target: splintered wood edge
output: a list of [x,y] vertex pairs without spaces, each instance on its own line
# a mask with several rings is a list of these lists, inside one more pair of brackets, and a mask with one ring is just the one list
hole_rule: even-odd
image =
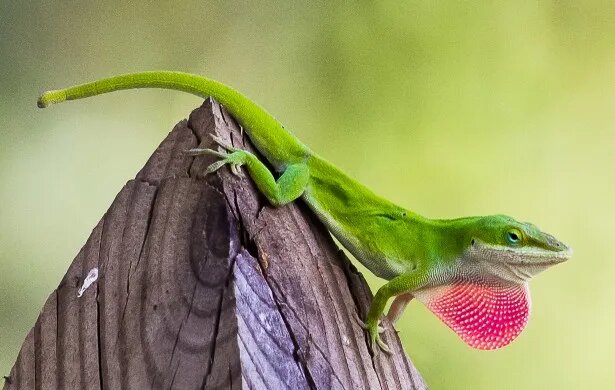
[[[427,388],[420,376],[405,354],[397,336],[389,325],[385,338],[394,353],[391,357],[381,354],[373,360],[367,349],[365,334],[351,317],[356,309],[364,316],[372,295],[362,276],[354,269],[323,227],[301,202],[277,209],[270,208],[249,180],[235,178],[225,167],[219,174],[203,177],[204,168],[213,160],[186,156],[185,149],[213,146],[208,134],[216,133],[234,145],[253,150],[230,115],[210,98],[185,121],[179,122],[137,175],[125,185],[68,270],[57,289],[50,295],[35,325],[26,338],[4,388],[197,388]],[[96,269],[98,278],[85,288],[84,279]]]

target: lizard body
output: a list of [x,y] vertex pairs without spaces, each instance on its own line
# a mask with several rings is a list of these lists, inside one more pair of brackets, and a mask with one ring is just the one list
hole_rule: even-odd
[[213,96],[238,120],[254,145],[274,169],[273,173],[253,154],[218,142],[225,152],[195,148],[189,152],[194,155],[209,153],[221,158],[207,169],[211,173],[228,163],[235,174],[240,166],[245,166],[256,185],[274,207],[280,207],[301,197],[333,235],[372,273],[389,281],[377,291],[364,324],[373,350],[376,344],[386,351],[387,347],[379,338],[378,321],[388,300],[395,296],[388,315],[393,321],[397,320],[410,300],[415,297],[425,304],[469,345],[483,349],[495,349],[510,343],[526,325],[530,310],[530,300],[527,282],[535,274],[570,257],[572,252],[566,245],[529,223],[523,223],[502,215],[441,220],[433,220],[396,205],[374,193],[310,150],[261,107],[226,85],[203,77],[177,72],[158,71],[117,76],[61,90],[45,92],[38,101],[39,107],[123,89],[142,88],[165,88],[188,92],[204,98]]

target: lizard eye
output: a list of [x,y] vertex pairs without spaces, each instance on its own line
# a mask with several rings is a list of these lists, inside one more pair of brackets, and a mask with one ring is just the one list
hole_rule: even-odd
[[509,244],[514,245],[518,245],[521,243],[522,239],[522,233],[517,229],[511,229],[506,232],[506,239]]

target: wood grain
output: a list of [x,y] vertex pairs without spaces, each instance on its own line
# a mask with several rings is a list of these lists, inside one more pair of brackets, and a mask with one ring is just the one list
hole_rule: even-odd
[[[368,352],[365,334],[353,318],[354,311],[364,315],[371,297],[368,286],[321,225],[300,201],[278,209],[269,207],[249,179],[234,176],[225,168],[215,175],[203,176],[204,168],[213,161],[207,157],[189,158],[183,151],[198,146],[213,146],[209,134],[217,134],[238,147],[253,150],[237,125],[224,109],[210,99],[174,128],[135,178],[125,185],[45,304],[33,330],[27,336],[12,371],[5,381],[4,389],[120,389],[162,388],[183,389],[426,389],[424,382],[405,354],[397,336],[387,323],[384,337],[394,353],[391,357],[381,354],[374,358]],[[86,275],[97,266],[99,277],[80,298],[76,295]]]

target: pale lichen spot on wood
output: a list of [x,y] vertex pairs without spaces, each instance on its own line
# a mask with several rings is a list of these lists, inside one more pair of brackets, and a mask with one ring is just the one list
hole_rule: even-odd
[[93,267],[95,268],[91,269],[85,278],[81,287],[78,292],[77,297],[81,297],[84,293],[93,283],[97,281],[98,277],[98,267]]

